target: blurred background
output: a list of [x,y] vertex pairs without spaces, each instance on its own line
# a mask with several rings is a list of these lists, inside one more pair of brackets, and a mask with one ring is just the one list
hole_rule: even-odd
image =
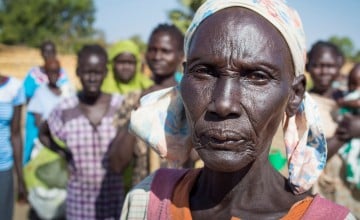
[[[204,0],[134,0],[128,1],[107,0],[0,0],[0,72],[22,78],[31,66],[43,63],[37,48],[43,40],[51,40],[55,42],[59,51],[61,64],[73,78],[75,69],[75,52],[83,45],[87,43],[99,43],[106,47],[119,40],[132,39],[139,45],[144,52],[146,48],[146,42],[151,30],[158,24],[164,22],[173,23],[178,26],[181,30],[185,31],[195,11]],[[359,15],[360,1],[356,0],[329,1],[325,0],[304,0],[300,1],[288,0],[289,4],[297,9],[302,19],[307,38],[307,44],[308,48],[318,40],[329,40],[339,46],[346,56],[347,62],[360,62],[360,19]],[[347,64],[342,72],[347,72]]]
[[[62,65],[75,85],[80,86],[75,76],[76,51],[86,43],[98,43],[106,47],[120,40],[131,39],[137,43],[143,52],[146,50],[146,43],[152,29],[160,23],[173,23],[185,32],[196,10],[204,0],[135,0],[128,1],[112,0],[0,0],[0,73],[22,79],[30,68],[35,65],[42,65],[43,61],[38,48],[44,40],[51,40],[56,43],[58,50],[58,57]],[[324,0],[287,0],[289,4],[297,9],[302,19],[307,39],[308,50],[317,40],[328,40],[339,46],[346,57],[346,62],[341,73],[347,74],[354,62],[360,62],[360,0],[336,0],[332,1]],[[26,219],[27,206],[16,205],[14,219]]]

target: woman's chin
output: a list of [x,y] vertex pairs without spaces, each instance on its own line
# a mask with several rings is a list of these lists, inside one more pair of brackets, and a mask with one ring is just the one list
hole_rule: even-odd
[[245,151],[245,152],[220,151],[208,151],[204,149],[198,151],[198,153],[200,157],[203,161],[205,165],[205,166],[214,171],[221,172],[235,172],[240,170],[246,167],[255,160],[255,156],[250,152]]

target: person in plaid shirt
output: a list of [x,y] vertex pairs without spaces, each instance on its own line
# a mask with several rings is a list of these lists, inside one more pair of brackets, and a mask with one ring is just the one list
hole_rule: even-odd
[[[76,96],[64,99],[52,112],[49,117],[47,123],[50,138],[48,138],[51,144],[46,145],[65,156],[69,165],[69,177],[67,189],[66,212],[66,218],[71,220],[78,219],[118,219],[120,215],[124,194],[122,175],[112,172],[109,167],[109,147],[117,133],[117,127],[113,122],[118,106],[120,106],[123,100],[123,96],[116,94],[112,95],[101,92],[100,88],[107,71],[106,65],[107,61],[107,55],[104,49],[97,45],[87,45],[82,48],[78,54],[77,74],[80,79],[83,90],[79,92]],[[42,128],[41,134],[44,134],[46,129]],[[41,140],[45,140],[42,135]]]

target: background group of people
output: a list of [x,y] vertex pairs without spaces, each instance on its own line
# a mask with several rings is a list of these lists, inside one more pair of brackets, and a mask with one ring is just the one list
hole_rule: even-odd
[[[76,90],[56,56],[56,46],[50,41],[44,42],[40,48],[45,65],[33,67],[22,82],[10,76],[1,76],[1,96],[8,112],[2,118],[4,133],[1,138],[7,144],[1,150],[1,175],[4,175],[1,193],[1,219],[11,219],[13,208],[13,195],[12,168],[14,162],[17,173],[18,198],[24,201],[29,200],[30,206],[29,219],[38,219],[115,219],[119,218],[125,191],[140,181],[151,172],[162,166],[170,166],[156,154],[151,155],[145,144],[135,138],[127,147],[117,146],[122,135],[121,129],[129,119],[131,109],[135,107],[141,95],[180,83],[182,74],[179,70],[183,59],[183,33],[173,25],[161,24],[153,30],[149,40],[145,58],[152,74],[151,79],[142,72],[143,59],[137,45],[129,40],[120,41],[106,50],[99,45],[86,45],[78,52],[76,73],[81,83],[81,91]],[[42,169],[41,165],[55,164],[46,159],[40,159],[45,156],[54,157],[53,152],[65,159],[68,169],[66,189],[48,186],[50,181],[36,173],[31,178],[25,173],[36,165],[37,170]],[[25,140],[24,149],[22,145],[21,106],[26,106]],[[54,195],[54,200],[64,200],[63,191],[66,191],[66,215],[61,202],[54,203],[55,208],[49,206],[49,198]],[[23,175],[22,162],[25,166]],[[47,171],[54,171],[54,166]],[[127,165],[132,161],[131,166]]]
[[[200,159],[196,152],[192,151],[188,160],[182,164],[174,165],[161,158],[142,140],[128,133],[127,127],[130,120],[130,112],[138,107],[140,97],[151,92],[174,86],[178,86],[183,77],[182,66],[184,59],[184,36],[174,25],[160,24],[151,32],[144,58],[151,72],[151,78],[142,73],[142,55],[134,42],[127,40],[118,42],[106,50],[98,45],[86,45],[78,52],[76,73],[81,83],[81,90],[76,91],[56,56],[56,47],[50,40],[41,44],[41,53],[45,65],[33,67],[22,82],[10,76],[0,75],[0,219],[12,219],[13,205],[13,168],[17,176],[17,198],[21,201],[29,201],[31,207],[28,219],[119,219],[126,193],[150,174],[162,167],[181,167],[194,168]],[[318,193],[335,202],[349,208],[354,215],[360,217],[360,139],[355,123],[359,124],[360,103],[360,64],[355,64],[345,79],[340,72],[345,60],[342,54],[336,46],[328,42],[319,41],[312,46],[307,55],[306,69],[312,78],[313,86],[309,92],[318,105],[328,144],[328,162],[323,173],[313,188],[313,193]],[[66,186],[49,186],[49,180],[39,174],[46,168],[53,172],[56,168],[54,163],[45,163],[37,166],[32,177],[43,183],[29,187],[27,173],[34,162],[44,160],[40,155],[52,155],[55,161],[66,174]],[[22,138],[22,106],[26,106],[24,148]],[[59,201],[44,211],[43,206],[50,198]],[[201,68],[193,71],[205,71]],[[271,146],[278,149],[283,146]],[[49,150],[47,154],[41,153]]]

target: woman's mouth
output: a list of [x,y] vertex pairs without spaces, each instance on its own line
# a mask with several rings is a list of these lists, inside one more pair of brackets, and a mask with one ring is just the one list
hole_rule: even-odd
[[200,144],[205,148],[210,148],[214,150],[225,151],[238,151],[243,150],[242,146],[246,146],[248,143],[245,138],[239,134],[236,133],[231,131],[207,131],[200,136]]

